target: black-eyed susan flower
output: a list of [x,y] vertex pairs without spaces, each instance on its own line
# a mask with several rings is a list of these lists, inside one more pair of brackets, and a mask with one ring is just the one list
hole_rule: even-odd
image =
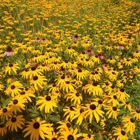
[[93,82],[92,84],[88,84],[83,87],[83,90],[91,95],[91,94],[95,96],[96,95],[100,95],[100,97],[103,93],[103,91],[101,87],[97,82]]
[[22,112],[22,110],[25,110],[25,102],[26,104],[27,100],[21,96],[19,97],[20,96],[17,96],[13,97],[11,101],[10,101],[8,105],[10,106],[12,113],[13,111],[16,115],[16,112],[19,112],[17,111]]
[[18,69],[20,69],[19,64],[16,62],[15,64],[11,63],[8,63],[4,70],[5,72],[5,74],[10,74],[8,75],[15,74],[16,74]]
[[135,119],[129,116],[126,116],[122,117],[122,120],[123,126],[128,134],[129,131],[132,136],[134,132],[136,127],[135,120]]
[[4,53],[5,56],[10,56],[14,55],[14,52],[10,46],[7,46],[6,51]]
[[0,124],[0,136],[4,136],[7,132],[7,129],[5,124],[1,123]]
[[84,114],[85,110],[85,107],[79,105],[77,106],[76,107],[74,111],[75,111],[75,114],[73,118],[72,119],[72,120],[76,119],[76,121],[77,119],[76,124],[81,125],[85,118],[85,112]]
[[31,88],[25,88],[19,93],[20,94],[16,96],[21,96],[21,97],[26,99],[27,101],[32,102],[31,98],[34,98],[35,96],[34,92],[35,92],[33,88],[29,87]]
[[18,81],[14,81],[16,82],[12,82],[5,91],[6,96],[7,95],[11,95],[13,98],[16,94],[17,95],[22,91],[23,85]]
[[9,107],[4,107],[0,109],[0,117],[1,119],[4,118],[7,120],[8,120],[8,118],[12,116],[11,108]]
[[46,77],[45,76],[41,76],[37,75],[39,76],[33,76],[30,80],[30,85],[34,87],[36,91],[37,89],[37,91],[43,88],[43,85],[45,85],[47,81]]
[[91,102],[90,104],[86,104],[86,107],[84,112],[85,114],[86,120],[88,118],[90,123],[92,123],[93,118],[96,118],[94,119],[98,122],[97,123],[100,121],[101,117],[103,117],[104,112],[101,110],[101,107],[97,106],[97,104]]
[[39,96],[37,101],[36,104],[36,105],[40,107],[37,108],[41,111],[43,111],[44,109],[45,113],[48,113],[54,110],[52,109],[55,107],[57,107],[57,98],[55,96],[47,95],[43,97],[41,96]]
[[26,122],[29,124],[27,124],[25,130],[24,128],[23,132],[26,132],[24,136],[24,137],[28,137],[26,136],[30,135],[30,139],[33,140],[39,140],[39,136],[40,137],[44,140],[46,136],[46,134],[51,132],[52,131],[53,131],[52,125],[51,124],[47,124],[45,120],[40,121],[42,120],[39,118],[35,119],[37,120],[32,119],[30,122]]
[[92,134],[82,133],[82,140],[94,140],[95,135]]
[[132,113],[133,115],[136,120],[140,120],[140,110],[136,109],[135,111],[133,108]]
[[72,126],[70,122],[68,121],[60,121],[56,123],[58,123],[60,125],[56,128],[60,131],[69,130]]
[[17,116],[15,115],[11,117],[9,121],[7,121],[6,126],[8,129],[8,130],[12,131],[16,130],[14,131],[18,132],[18,128],[22,129],[24,125],[25,119],[24,120],[23,115],[19,115]]
[[59,133],[55,133],[54,131],[49,131],[51,132],[47,133],[46,138],[49,140],[61,140],[59,137]]
[[108,118],[112,118],[111,117],[115,119],[117,119],[118,113],[119,115],[120,109],[116,106],[107,106],[106,105],[105,110],[107,110],[106,114]]
[[72,128],[68,130],[67,129],[63,131],[61,131],[60,136],[61,134],[60,139],[63,140],[76,140],[82,136],[82,133],[78,133],[78,129],[76,128],[77,129],[72,129]]
[[67,100],[71,100],[69,101],[73,102],[74,105],[79,104],[80,104],[83,98],[82,97],[81,93],[80,93],[75,90],[75,91],[70,92],[66,93],[65,97],[66,99]]
[[76,112],[75,111],[75,107],[73,106],[69,106],[71,107],[66,106],[63,110],[64,112],[64,116],[66,121],[68,121],[70,119],[71,122],[73,118],[74,117]]
[[117,137],[116,138],[116,140],[128,140],[127,132],[123,129],[119,127],[115,127],[114,129],[114,133],[113,136]]

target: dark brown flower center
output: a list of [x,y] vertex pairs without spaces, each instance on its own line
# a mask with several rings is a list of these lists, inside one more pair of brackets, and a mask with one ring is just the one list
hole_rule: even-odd
[[98,103],[101,104],[102,104],[102,100],[98,100]]
[[97,109],[96,108],[96,107],[93,103],[91,106],[90,104],[90,109],[93,110]]
[[117,99],[117,96],[115,95],[112,97],[115,99]]
[[72,135],[68,135],[67,140],[74,140],[74,136]]
[[140,113],[140,111],[138,110],[135,111],[138,113]]
[[4,128],[4,124],[0,124],[0,128]]
[[6,50],[8,52],[12,52],[12,49],[9,45]]
[[133,124],[135,121],[132,117],[130,120]]
[[23,91],[19,93],[21,94],[19,95],[24,95],[26,93]]
[[50,102],[51,98],[50,96],[46,96],[45,100],[46,99],[48,102],[49,100]]
[[13,64],[11,63],[10,62],[9,67],[13,67]]
[[97,86],[98,85],[95,81],[95,83],[93,83],[93,86]]
[[36,67],[32,67],[31,70],[34,71],[36,70]]
[[66,84],[69,84],[71,82],[67,81],[66,80]]
[[14,101],[13,99],[13,104],[17,104],[18,102],[18,100],[16,98]]
[[79,97],[81,95],[78,93],[76,93],[76,96]]
[[15,89],[15,85],[11,85],[11,89]]
[[16,118],[14,117],[12,117],[11,120],[12,122],[16,122]]
[[113,107],[113,110],[116,111],[118,109],[115,107]]
[[33,76],[33,80],[37,80],[38,78],[38,76]]
[[127,134],[125,132],[125,131],[122,130],[121,133],[123,135]]
[[78,69],[78,72],[82,72],[82,70],[80,69]]
[[3,113],[6,113],[7,112],[7,108],[3,108]]
[[35,122],[33,125],[34,128],[37,129],[41,126],[40,125],[38,122]]
[[80,113],[83,113],[84,111],[84,109],[80,109]]
[[124,92],[124,89],[120,89],[121,92]]
[[52,138],[52,140],[57,140],[57,138]]
[[66,123],[66,125],[69,129],[71,126],[71,124],[70,123]]
[[91,138],[91,136],[92,135],[88,134],[88,137]]
[[74,110],[74,106],[70,106],[70,110],[73,111]]

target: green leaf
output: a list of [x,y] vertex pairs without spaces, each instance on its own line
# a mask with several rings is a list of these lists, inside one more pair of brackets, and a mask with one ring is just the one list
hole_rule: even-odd
[[92,126],[93,124],[97,129],[102,130],[102,127],[93,120],[92,122]]
[[48,119],[49,117],[49,121],[50,119],[52,122],[56,122],[60,121],[60,117],[59,116],[49,115]]
[[10,101],[11,101],[11,97],[10,97],[7,99],[2,101],[3,107],[7,106]]

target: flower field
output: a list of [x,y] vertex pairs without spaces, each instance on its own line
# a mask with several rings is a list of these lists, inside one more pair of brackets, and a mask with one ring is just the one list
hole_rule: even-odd
[[0,0],[0,140],[140,140],[140,20],[140,4],[139,0],[54,0]]

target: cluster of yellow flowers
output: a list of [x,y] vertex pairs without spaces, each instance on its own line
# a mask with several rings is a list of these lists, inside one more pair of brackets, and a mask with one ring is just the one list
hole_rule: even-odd
[[22,0],[3,0],[0,4],[1,9],[0,30],[1,37],[0,42],[0,138],[13,139],[13,134],[18,133],[20,138],[34,140],[44,139],[53,140],[101,140],[105,139],[116,140],[135,140],[140,138],[139,132],[140,122],[140,98],[139,94],[140,88],[140,24],[138,21],[140,10],[137,8],[140,4],[130,0],[126,1],[122,0],[117,4],[112,0],[97,0],[93,1],[87,0],[76,0],[74,3],[70,0],[53,0],[49,1],[43,0],[38,1]]

